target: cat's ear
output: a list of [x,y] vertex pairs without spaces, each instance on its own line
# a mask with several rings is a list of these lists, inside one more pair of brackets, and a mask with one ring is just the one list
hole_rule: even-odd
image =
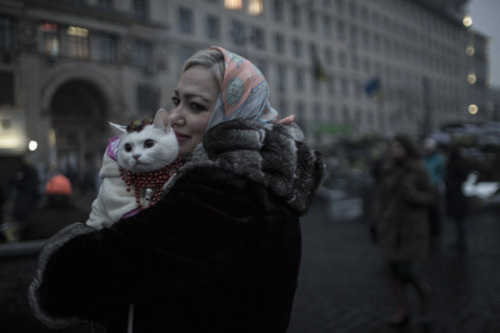
[[126,133],[126,128],[127,127],[123,126],[109,122],[111,130],[112,131],[113,135],[121,137],[122,136]]
[[171,128],[170,125],[167,111],[161,108],[157,111],[157,112],[154,119],[153,124],[154,127],[157,128],[164,130],[165,132],[169,132]]

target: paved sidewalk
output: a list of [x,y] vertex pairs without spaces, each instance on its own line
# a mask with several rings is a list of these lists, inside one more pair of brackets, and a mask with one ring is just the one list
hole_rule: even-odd
[[393,310],[392,295],[385,265],[375,247],[370,241],[367,223],[361,220],[339,222],[330,217],[328,203],[324,200],[317,200],[308,215],[303,218],[303,258],[300,278],[289,333],[353,332],[448,332],[493,333],[500,332],[500,210],[485,210],[469,216],[468,221],[470,245],[468,251],[460,251],[450,247],[455,235],[454,225],[449,221],[443,222],[443,237],[442,246],[433,252],[431,258],[417,267],[432,287],[434,295],[434,305],[430,315],[423,317],[418,315],[418,296],[410,289],[410,302],[413,313],[409,325],[398,329],[389,327],[386,322]]

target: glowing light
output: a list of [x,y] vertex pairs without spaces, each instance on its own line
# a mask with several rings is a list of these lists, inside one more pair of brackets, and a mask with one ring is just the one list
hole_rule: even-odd
[[28,149],[31,151],[35,151],[37,149],[38,145],[39,144],[35,141],[33,140],[31,140],[28,145]]
[[473,46],[468,46],[466,49],[466,54],[469,56],[473,56],[475,54],[475,50]]
[[477,79],[475,74],[473,73],[472,73],[468,75],[467,78],[468,83],[472,85],[476,83]]
[[67,34],[69,35],[81,37],[87,37],[89,32],[88,29],[83,28],[79,27],[71,26],[67,29]]
[[470,105],[469,105],[468,109],[469,113],[473,115],[476,114],[477,114],[478,110],[478,109],[477,105],[473,104],[472,104]]
[[13,135],[8,137],[4,136],[0,136],[0,149],[22,149],[22,147],[25,147],[25,142],[21,136],[17,136]]
[[53,129],[49,129],[48,134],[48,138],[49,146],[51,147],[55,147],[56,143],[56,137],[55,130]]
[[225,8],[232,10],[241,10],[243,6],[242,1],[243,0],[225,0],[224,3]]
[[250,15],[255,15],[253,16],[261,15],[263,12],[263,5],[262,0],[250,0],[249,4],[248,5],[248,11]]
[[472,25],[473,21],[471,17],[469,16],[471,15],[467,15],[463,18],[463,22],[464,26],[469,27]]

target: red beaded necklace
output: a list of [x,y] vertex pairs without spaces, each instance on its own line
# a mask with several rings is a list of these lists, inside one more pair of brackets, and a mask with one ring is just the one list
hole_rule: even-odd
[[[177,159],[165,167],[165,168],[148,172],[138,173],[130,172],[121,167],[119,169],[121,177],[127,185],[127,191],[131,191],[131,186],[134,186],[135,192],[136,202],[139,208],[145,209],[151,205],[153,205],[160,199],[162,192],[162,187],[182,164],[181,158],[177,158]],[[140,198],[140,189],[142,188],[146,190],[145,201],[146,199],[146,205],[142,205]],[[148,190],[152,190],[153,192],[152,198],[150,195]]]

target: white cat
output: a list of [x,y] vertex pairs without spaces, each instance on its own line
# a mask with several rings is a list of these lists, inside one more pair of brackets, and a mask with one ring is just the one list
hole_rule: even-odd
[[179,150],[176,136],[169,123],[167,111],[161,109],[157,111],[153,121],[147,120],[133,122],[126,127],[110,123],[112,130],[116,136],[111,139],[103,158],[103,164],[99,174],[102,181],[97,197],[92,204],[92,209],[89,219],[86,224],[98,229],[109,227],[121,218],[135,214],[142,208],[146,208],[158,200],[165,184],[180,164],[180,160],[176,160]]

